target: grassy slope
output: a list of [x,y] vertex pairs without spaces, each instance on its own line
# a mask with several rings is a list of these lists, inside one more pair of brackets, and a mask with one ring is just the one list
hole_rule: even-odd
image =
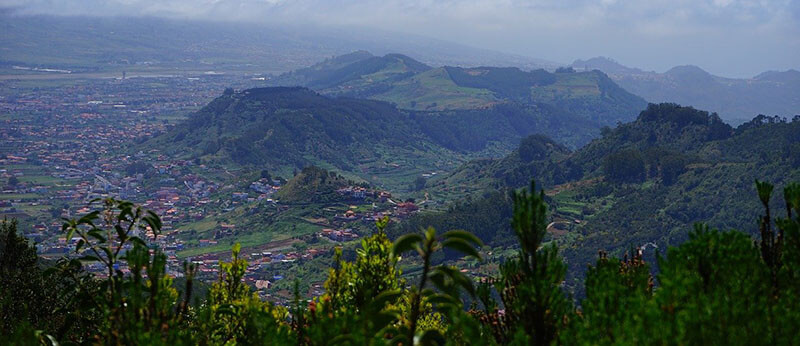
[[563,99],[585,97],[598,97],[602,94],[598,84],[598,79],[595,74],[587,73],[558,73],[556,83],[544,86],[536,86],[531,88],[531,94],[533,99],[543,102],[554,102]]
[[394,103],[403,109],[426,110],[464,109],[484,108],[500,101],[490,90],[458,86],[452,81],[444,68],[437,68],[397,82],[387,91],[373,96],[373,98]]

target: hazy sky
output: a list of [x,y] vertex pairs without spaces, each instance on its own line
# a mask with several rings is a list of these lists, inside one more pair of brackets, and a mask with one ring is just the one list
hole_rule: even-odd
[[356,26],[416,34],[480,47],[567,63],[579,58],[587,58],[600,55],[611,57],[626,65],[662,72],[675,65],[694,64],[716,74],[734,77],[749,77],[766,70],[800,69],[800,0],[499,0],[104,0],[0,0],[0,6],[15,8],[17,12],[68,15],[132,15],[198,19],[250,21],[277,23]]

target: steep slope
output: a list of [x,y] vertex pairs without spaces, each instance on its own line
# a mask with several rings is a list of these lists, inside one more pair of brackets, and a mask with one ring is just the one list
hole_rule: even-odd
[[165,135],[151,140],[147,145],[179,153],[188,158],[258,167],[269,167],[274,170],[289,170],[314,164],[369,176],[374,170],[387,170],[391,162],[413,172],[418,169],[433,170],[459,160],[459,155],[434,143],[424,135],[409,117],[388,104],[374,101],[350,99],[332,99],[303,88],[262,88],[228,93],[216,99]]
[[[648,172],[645,179],[638,183],[608,181],[583,188],[574,189],[554,198],[567,204],[581,206],[579,212],[569,215],[585,220],[583,226],[575,228],[582,240],[575,245],[586,251],[573,254],[583,262],[591,260],[590,253],[595,250],[609,249],[618,253],[651,242],[662,248],[666,245],[684,241],[694,222],[706,222],[721,229],[737,229],[755,234],[759,208],[759,204],[754,185],[756,179],[773,182],[780,189],[786,183],[800,179],[800,120],[789,123],[773,123],[749,128],[722,140],[711,140],[696,150],[681,154],[675,152],[660,157],[647,165],[647,170],[658,163],[658,172]],[[776,194],[773,207],[780,211],[780,194]],[[597,201],[606,201],[607,205],[599,207]]]
[[[649,244],[661,248],[684,240],[693,223],[704,221],[715,227],[753,232],[759,209],[753,181],[757,179],[773,182],[779,189],[786,183],[800,179],[800,118],[790,122],[781,119],[760,117],[735,129],[723,123],[717,115],[671,104],[649,105],[635,121],[605,132],[602,137],[573,153],[560,149],[541,138],[529,138],[513,153],[502,159],[470,162],[450,175],[428,183],[429,194],[453,194],[448,189],[465,189],[470,198],[450,209],[468,211],[458,217],[427,215],[408,223],[413,226],[423,221],[448,229],[455,228],[478,231],[486,241],[506,239],[509,231],[502,221],[509,215],[494,210],[510,210],[510,200],[493,196],[494,191],[528,186],[530,178],[543,184],[554,212],[550,234],[553,240],[562,244],[569,264],[579,273],[595,259],[598,249],[617,254]],[[491,222],[483,215],[470,216],[476,209],[485,208],[498,218]],[[540,153],[526,163],[519,154],[525,151]],[[487,199],[508,205],[487,208]],[[654,263],[654,253],[648,249],[645,257]],[[780,209],[780,196],[775,196],[774,207]],[[398,234],[404,231],[403,226],[398,226]]]
[[311,165],[339,171],[378,184],[390,184],[395,187],[411,182],[423,172],[449,171],[470,157],[501,156],[512,149],[519,139],[532,133],[553,134],[572,147],[584,144],[595,134],[598,126],[548,105],[505,103],[481,111],[471,110],[440,112],[421,112],[401,110],[386,102],[348,98],[332,98],[304,88],[275,87],[252,89],[236,92],[229,90],[165,134],[144,143],[143,149],[165,150],[184,158],[253,169],[264,168],[285,173]]
[[574,179],[584,177],[594,177],[607,173],[602,171],[603,165],[610,155],[622,152],[637,152],[647,156],[647,160],[656,160],[661,156],[671,153],[680,153],[684,155],[695,155],[701,152],[703,147],[710,141],[723,140],[730,137],[734,130],[722,121],[717,114],[697,110],[692,107],[684,107],[673,104],[650,104],[639,116],[636,121],[622,125],[615,129],[607,132],[600,138],[593,141],[573,154],[568,163],[579,170],[567,178]]
[[613,126],[620,122],[625,122],[633,120],[641,109],[646,106],[646,102],[641,98],[623,89],[602,72],[598,71],[577,72],[570,72],[554,73],[555,82],[549,85],[531,88],[531,100],[550,104],[603,125]]
[[484,109],[473,109],[430,112],[408,111],[422,131],[436,142],[448,148],[455,150],[477,152],[493,147],[503,155],[514,149],[521,139],[532,134],[541,134],[551,136],[561,144],[573,149],[583,146],[599,134],[598,124],[548,104],[507,102],[494,105]]
[[792,70],[782,72],[772,71],[763,73],[753,78],[745,79],[737,79],[715,76],[696,66],[677,66],[664,73],[649,72],[627,67],[607,58],[593,58],[588,60],[577,60],[571,66],[577,69],[597,69],[606,73],[619,85],[632,93],[640,96],[650,102],[672,102],[689,105],[716,112],[726,121],[736,124],[746,121],[759,114],[776,115],[787,117],[800,113],[800,72]]
[[[722,122],[717,115],[671,104],[650,104],[646,110],[642,111],[636,121],[624,124],[613,130],[608,130],[601,136],[573,153],[544,136],[536,135],[525,138],[517,149],[504,158],[472,161],[445,177],[434,186],[446,190],[454,189],[477,192],[506,187],[525,187],[533,177],[541,184],[552,186],[579,180],[603,177],[609,157],[613,158],[622,153],[631,153],[638,158],[642,157],[646,165],[653,164],[652,173],[654,179],[660,171],[658,165],[661,158],[677,155],[690,156],[696,159],[703,153],[710,152],[705,146],[710,142],[729,138],[734,132],[730,126]],[[624,161],[631,157],[619,157]],[[708,156],[719,155],[712,152]],[[519,153],[538,153],[524,155]]]

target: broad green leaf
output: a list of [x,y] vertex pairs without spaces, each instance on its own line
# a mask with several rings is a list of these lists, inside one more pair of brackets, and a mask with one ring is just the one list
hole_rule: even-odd
[[458,304],[458,300],[451,296],[446,294],[436,294],[426,298],[426,301],[430,303],[435,305],[446,304]]
[[423,239],[420,235],[416,234],[407,234],[398,238],[395,242],[393,248],[393,255],[398,256],[407,251],[413,250],[417,244],[421,242]]
[[93,255],[87,255],[79,258],[80,261],[85,262],[99,262],[100,260],[99,258]]
[[483,245],[480,239],[471,233],[463,230],[452,230],[445,233],[444,236],[445,239],[460,239],[479,246]]
[[462,253],[465,255],[475,257],[480,261],[481,257],[478,251],[470,244],[464,240],[455,238],[444,240],[446,241],[442,242],[442,246]]
[[419,339],[419,344],[424,345],[441,345],[445,344],[445,339],[439,331],[435,329],[429,329],[425,330]]
[[383,307],[387,303],[392,303],[398,299],[403,293],[403,291],[399,289],[389,290],[382,292],[374,299],[373,303],[381,307]]

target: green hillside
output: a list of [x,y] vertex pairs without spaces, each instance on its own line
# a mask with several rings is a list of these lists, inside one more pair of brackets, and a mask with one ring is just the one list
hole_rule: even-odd
[[514,67],[475,67],[469,68],[445,66],[438,68],[432,68],[404,55],[392,54],[381,57],[372,56],[365,52],[356,52],[327,60],[312,66],[279,76],[270,81],[272,85],[308,87],[327,95],[367,98],[392,102],[402,109],[431,111],[456,110],[476,110],[487,109],[501,103],[544,104],[560,109],[560,113],[571,113],[599,125],[610,125],[634,119],[639,110],[647,106],[645,101],[619,87],[601,71],[552,73],[542,70],[524,71]]
[[628,92],[615,83],[606,75],[599,71],[591,71],[587,72],[569,72],[555,73],[555,83],[531,88],[531,99],[538,102],[553,104],[567,111],[606,125],[614,125],[618,122],[626,122],[634,119],[638,111],[644,108],[646,104],[643,99]]
[[597,136],[600,132],[597,124],[548,104],[525,104],[511,102],[494,105],[486,109],[456,110],[433,112],[409,112],[424,133],[446,147],[455,150],[480,151],[492,144],[496,144],[502,154],[489,156],[503,156],[515,148],[521,139],[532,134],[542,134],[556,139],[560,144],[573,148],[581,147]]
[[372,54],[366,51],[358,51],[326,59],[309,67],[296,70],[289,73],[283,74],[270,82],[275,84],[291,86],[296,86],[307,85],[318,79],[324,79],[333,74],[333,72],[352,64],[373,57]]
[[330,196],[335,195],[335,190],[353,183],[334,172],[327,171],[314,166],[310,166],[305,168],[294,177],[287,182],[279,191],[277,195],[281,202],[287,203],[306,202],[325,200],[330,198]]
[[523,139],[520,143],[519,147],[507,156],[500,159],[486,159],[470,161],[454,172],[442,178],[431,181],[428,186],[435,196],[441,196],[446,199],[457,199],[464,196],[479,195],[511,187],[518,187],[527,185],[532,177],[536,177],[539,182],[549,186],[563,181],[562,163],[571,153],[569,149],[542,135],[533,135]]
[[162,150],[182,158],[255,170],[266,168],[272,171],[285,173],[313,165],[336,171],[381,186],[405,189],[419,174],[437,171],[450,171],[470,158],[503,155],[512,149],[520,139],[533,133],[547,134],[559,138],[564,144],[574,148],[588,142],[597,132],[598,126],[579,117],[548,105],[505,103],[482,110],[467,110],[440,112],[421,112],[401,110],[386,102],[348,98],[331,98],[303,88],[276,87],[244,90],[240,92],[228,91],[166,133],[143,144],[142,149]]
[[457,84],[461,86],[477,88],[490,90],[503,98],[524,101],[528,99],[530,89],[534,87],[549,85],[555,83],[555,76],[544,70],[537,70],[529,72],[523,71],[517,68],[509,67],[480,67],[472,68],[446,67],[449,77]]
[[396,179],[412,181],[414,175],[421,172],[448,168],[462,160],[462,154],[446,149],[425,136],[410,118],[387,103],[366,100],[346,99],[332,99],[303,88],[263,88],[228,93],[218,98],[167,133],[146,143],[145,147],[167,150],[185,158],[255,168],[268,168],[272,171],[284,172],[312,165],[351,173],[390,184]]
[[501,101],[491,90],[460,86],[450,79],[446,68],[436,68],[393,83],[387,90],[373,94],[372,98],[397,104],[401,108],[415,110],[431,110],[429,111],[460,109],[479,109],[486,108]]
[[394,82],[430,69],[430,67],[409,57],[399,54],[389,54],[382,57],[370,57],[350,64],[337,69],[326,69],[322,75],[315,76],[307,86],[313,89],[323,90],[328,94],[341,94],[358,97],[373,93],[375,89],[379,89],[387,86]]
[[[566,259],[576,273],[581,273],[586,264],[594,260],[599,249],[617,254],[651,243],[661,248],[684,241],[693,223],[703,221],[721,229],[738,229],[754,233],[759,201],[752,198],[755,179],[772,181],[778,186],[800,179],[800,121],[787,122],[776,118],[760,117],[735,129],[723,123],[717,115],[671,104],[649,105],[635,121],[605,132],[602,137],[572,153],[545,138],[533,137],[526,139],[516,151],[502,159],[471,161],[449,175],[428,182],[427,188],[432,195],[455,196],[472,196],[464,203],[451,207],[448,213],[422,215],[395,230],[398,234],[427,223],[443,228],[458,228],[473,231],[488,242],[510,239],[510,229],[502,222],[509,217],[511,201],[503,196],[507,189],[527,186],[531,177],[545,185],[549,205],[556,212],[551,219],[550,237],[564,246]],[[653,261],[654,252],[648,251],[645,257]],[[494,215],[495,221],[489,221],[487,215]],[[501,191],[498,198],[493,191]],[[475,210],[488,210],[482,214]]]
[[358,51],[352,53],[327,59],[317,64],[281,75],[271,80],[270,85],[291,86],[304,86],[328,94],[361,97],[373,94],[382,89],[388,88],[392,83],[431,69],[431,67],[402,54],[388,54],[381,57],[375,56],[365,51]]

